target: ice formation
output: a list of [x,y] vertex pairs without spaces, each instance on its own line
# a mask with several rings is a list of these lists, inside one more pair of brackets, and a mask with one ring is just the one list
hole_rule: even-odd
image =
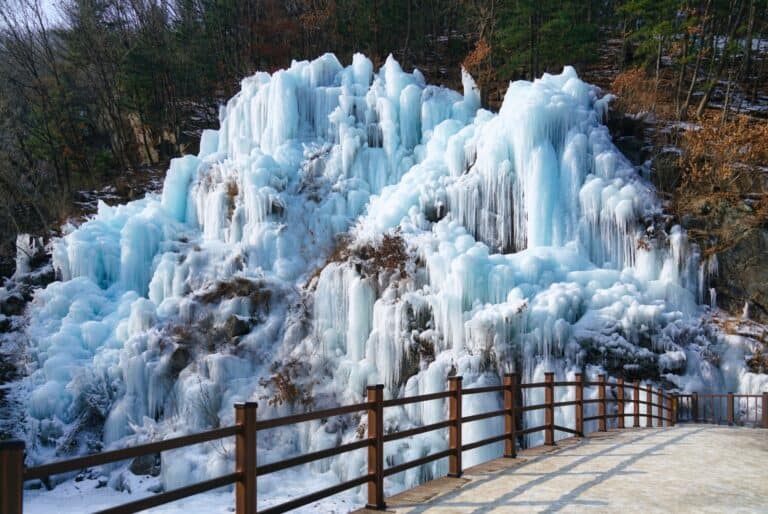
[[[572,67],[534,81],[511,82],[498,115],[483,109],[473,78],[463,72],[463,94],[428,84],[417,70],[407,74],[391,56],[376,74],[370,60],[358,53],[347,68],[329,53],[313,61],[294,62],[289,69],[245,78],[240,92],[221,108],[219,129],[203,132],[198,155],[174,159],[161,194],[116,207],[101,203],[97,215],[56,243],[53,258],[61,280],[38,292],[30,312],[28,377],[17,386],[25,398],[25,433],[35,462],[59,452],[81,452],[232,423],[234,401],[258,399],[261,418],[362,400],[367,384],[384,383],[387,397],[442,391],[449,373],[463,374],[465,387],[498,383],[501,372],[516,371],[527,381],[541,381],[544,371],[554,371],[560,380],[579,372],[662,381],[682,389],[754,392],[767,381],[744,370],[742,348],[717,348],[700,324],[705,276],[696,250],[679,227],[665,226],[654,190],[615,147],[603,122],[610,97],[580,80]],[[268,462],[290,453],[320,449],[353,439],[365,418],[351,417],[261,434],[259,461]],[[220,473],[231,467],[231,447],[221,446],[163,454],[162,481],[168,489]],[[445,404],[435,401],[386,411],[387,431],[444,420]],[[390,466],[446,448],[445,434],[439,431],[385,446]],[[313,473],[346,479],[358,476],[366,463],[362,453],[315,464]],[[446,471],[440,462],[393,477],[386,485],[391,492]],[[501,420],[478,421],[464,430],[465,443],[497,434]],[[497,409],[500,399],[492,394],[465,398],[465,414]],[[499,446],[468,452],[466,465],[500,454]],[[262,480],[263,499],[281,488],[279,475]],[[731,357],[718,361],[705,355],[721,350]],[[568,425],[570,412],[561,411],[555,423]],[[524,422],[538,425],[534,412]]]

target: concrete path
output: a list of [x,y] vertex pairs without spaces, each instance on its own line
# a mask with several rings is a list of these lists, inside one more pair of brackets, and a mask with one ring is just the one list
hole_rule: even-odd
[[517,459],[499,459],[467,470],[461,479],[442,478],[395,496],[387,500],[388,511],[405,514],[430,513],[585,512],[768,512],[768,430],[697,425],[684,425],[668,429],[640,429],[591,435],[584,440],[574,439],[559,441],[556,449],[533,449],[522,452]]

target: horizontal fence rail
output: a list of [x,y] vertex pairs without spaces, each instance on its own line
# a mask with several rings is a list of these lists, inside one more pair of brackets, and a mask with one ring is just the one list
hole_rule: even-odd
[[[226,438],[235,437],[235,471],[229,474],[154,495],[102,511],[113,514],[136,512],[224,486],[235,484],[235,506],[237,514],[255,514],[257,510],[257,477],[353,451],[367,450],[367,474],[260,511],[269,514],[285,512],[356,487],[367,486],[367,507],[380,510],[386,507],[383,484],[384,478],[441,459],[448,459],[448,476],[461,477],[463,452],[492,444],[503,443],[503,457],[515,458],[518,445],[524,446],[527,435],[543,432],[544,445],[554,445],[557,433],[584,437],[585,423],[597,422],[597,431],[607,431],[609,427],[623,429],[629,421],[634,428],[672,426],[678,421],[726,421],[730,424],[751,424],[768,428],[768,395],[698,394],[671,395],[638,382],[609,381],[601,374],[596,381],[587,381],[578,373],[574,380],[555,382],[553,373],[546,373],[544,382],[519,384],[515,374],[505,374],[502,385],[462,388],[462,376],[449,377],[446,391],[415,396],[384,400],[384,385],[368,386],[366,402],[266,420],[257,420],[257,403],[236,404],[234,425],[189,435],[27,468],[24,467],[24,444],[19,441],[0,442],[0,514],[22,514],[24,481],[79,471],[88,468]],[[367,420],[367,435],[333,448],[311,452],[274,462],[257,464],[257,432],[304,422],[365,412]],[[384,433],[384,409],[436,400],[448,400],[448,418],[443,421],[388,433]],[[444,429],[448,430],[447,449],[413,460],[385,468],[384,444],[425,433]],[[491,418],[503,418],[503,433],[470,443],[462,442],[462,428],[464,424]],[[470,415],[462,414],[462,397],[477,394],[501,394],[501,409]],[[574,427],[555,424],[555,409],[571,409],[573,413]],[[543,423],[531,427],[523,426],[523,413],[543,411]],[[526,397],[543,389],[543,404],[526,404]],[[572,400],[555,401],[555,391],[562,397],[563,388],[571,388],[566,392]],[[585,406],[597,412],[585,417]],[[584,398],[588,387],[596,397]]]

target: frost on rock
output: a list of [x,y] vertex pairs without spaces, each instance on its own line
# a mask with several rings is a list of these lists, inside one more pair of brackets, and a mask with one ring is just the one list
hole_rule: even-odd
[[[448,374],[463,374],[465,387],[498,384],[501,373],[515,371],[526,381],[540,381],[547,370],[564,380],[577,372],[660,381],[685,389],[751,391],[766,382],[744,369],[745,345],[720,342],[697,321],[702,313],[699,256],[681,228],[664,226],[656,194],[612,143],[603,121],[609,99],[579,79],[572,67],[532,82],[512,82],[498,115],[481,109],[478,87],[463,71],[463,94],[427,84],[420,72],[405,73],[391,56],[376,74],[371,61],[358,53],[349,67],[328,54],[272,74],[258,73],[243,80],[241,90],[221,109],[219,129],[203,131],[199,155],[173,159],[161,194],[119,206],[100,205],[96,216],[57,242],[52,257],[60,280],[37,293],[30,312],[28,377],[16,385],[27,395],[24,434],[30,445],[30,464],[61,455],[126,445],[233,423],[233,402],[258,399],[261,418],[360,401],[368,384],[384,383],[387,398],[443,391]],[[351,416],[260,433],[260,461],[268,462],[299,452],[318,450],[355,439],[365,429],[366,418]],[[161,481],[167,489],[223,473],[233,465],[231,441],[162,454]],[[385,430],[401,430],[446,419],[446,404],[438,400],[386,410]],[[446,448],[446,435],[438,431],[384,446],[390,466]],[[366,467],[363,453],[315,463],[310,470],[318,480],[354,478]],[[440,461],[387,479],[389,493],[447,472]],[[501,419],[473,422],[464,429],[465,444],[501,432]],[[500,397],[486,393],[464,398],[466,415],[499,408]],[[501,448],[493,445],[466,453],[466,466],[500,454]],[[281,474],[264,477],[262,499],[280,495]],[[571,423],[569,410],[557,409],[556,424]],[[526,415],[525,424],[538,425],[535,412]]]

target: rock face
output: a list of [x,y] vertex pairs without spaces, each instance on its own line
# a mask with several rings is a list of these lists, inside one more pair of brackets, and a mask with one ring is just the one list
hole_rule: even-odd
[[741,191],[747,191],[744,195],[716,192],[705,194],[680,189],[681,180],[680,149],[674,146],[660,144],[657,135],[669,134],[681,128],[674,126],[663,128],[648,122],[642,117],[612,112],[608,124],[616,144],[635,166],[647,168],[650,178],[661,193],[673,201],[681,195],[690,195],[685,202],[685,208],[676,213],[680,223],[686,230],[690,238],[701,246],[705,257],[709,255],[709,261],[703,263],[700,301],[713,303],[711,289],[715,292],[715,302],[718,307],[734,315],[742,315],[746,304],[749,318],[762,323],[768,323],[768,229],[762,221],[757,201],[750,198],[750,193],[766,193],[768,188],[765,182],[752,181],[739,186]]
[[734,246],[718,254],[719,266],[719,272],[712,285],[716,289],[718,306],[732,313],[736,313],[743,309],[744,305],[748,303],[748,313],[750,318],[763,323],[768,323],[768,231],[763,228],[753,228],[745,231],[740,241]]
[[[681,220],[682,224],[699,244],[705,249],[704,254],[709,256],[703,266],[702,300],[712,303],[733,315],[741,315],[745,311],[751,319],[764,323],[768,322],[768,231],[760,222],[760,217],[751,201],[734,195],[713,195],[706,197],[696,198],[689,202],[691,207]],[[714,303],[711,292],[715,291]]]

